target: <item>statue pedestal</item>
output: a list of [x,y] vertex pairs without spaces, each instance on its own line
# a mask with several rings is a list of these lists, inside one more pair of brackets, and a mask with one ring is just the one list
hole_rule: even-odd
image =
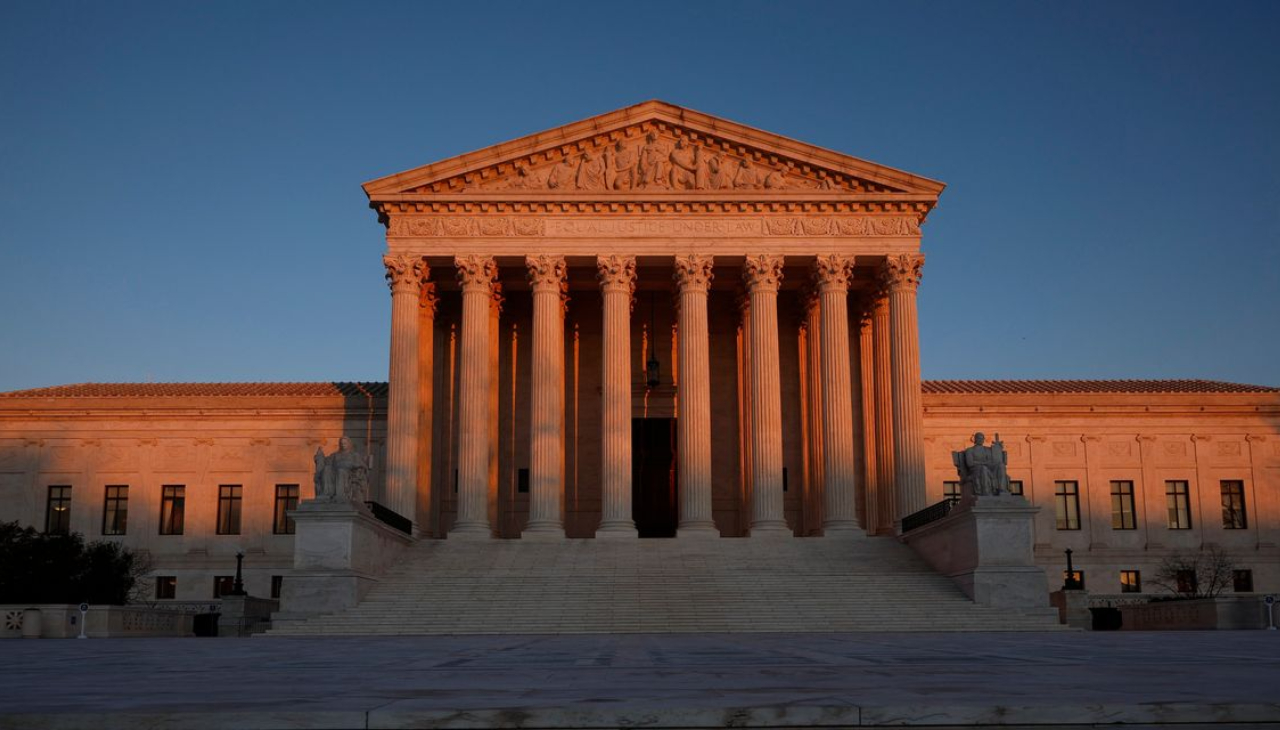
[[1033,519],[1039,508],[1031,506],[1023,497],[1014,495],[995,496],[967,497],[946,516],[904,534],[901,538],[939,572],[951,578],[975,603],[1018,610],[1049,609],[1049,594],[1045,572],[1033,562]]
[[355,606],[402,551],[414,542],[412,537],[377,520],[363,506],[347,502],[328,502],[313,500],[301,503],[292,514],[296,526],[293,570],[283,581],[281,593],[281,610],[272,616],[273,625],[277,626],[323,614],[331,613]]

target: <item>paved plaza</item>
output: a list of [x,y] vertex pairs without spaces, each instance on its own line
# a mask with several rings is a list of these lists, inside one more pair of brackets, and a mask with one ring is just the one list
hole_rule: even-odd
[[763,635],[660,635],[194,639],[12,640],[0,643],[0,728],[194,728],[785,727],[1218,723],[1280,724],[1280,632],[1220,632]]

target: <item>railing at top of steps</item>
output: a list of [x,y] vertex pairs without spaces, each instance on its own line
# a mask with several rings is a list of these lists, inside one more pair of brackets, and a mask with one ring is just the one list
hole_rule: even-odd
[[947,516],[957,500],[949,498],[902,518],[902,532],[906,533]]

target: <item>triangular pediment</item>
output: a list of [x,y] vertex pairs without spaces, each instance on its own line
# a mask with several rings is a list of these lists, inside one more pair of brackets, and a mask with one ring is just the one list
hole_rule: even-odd
[[364,188],[371,200],[403,200],[407,197],[465,196],[514,198],[589,197],[598,199],[700,195],[723,197],[810,197],[879,196],[935,199],[944,187],[942,183],[660,101],[651,101],[365,183]]

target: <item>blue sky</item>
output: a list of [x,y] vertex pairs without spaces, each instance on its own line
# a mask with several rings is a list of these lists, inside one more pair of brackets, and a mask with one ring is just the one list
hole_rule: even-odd
[[943,181],[950,185],[925,227],[926,273],[920,296],[922,364],[925,378],[1207,378],[1280,385],[1280,2],[580,3],[86,3],[10,1],[0,5],[0,390],[83,381],[301,380],[385,379],[390,305],[380,262],[383,236],[359,186],[363,181],[656,97]]

